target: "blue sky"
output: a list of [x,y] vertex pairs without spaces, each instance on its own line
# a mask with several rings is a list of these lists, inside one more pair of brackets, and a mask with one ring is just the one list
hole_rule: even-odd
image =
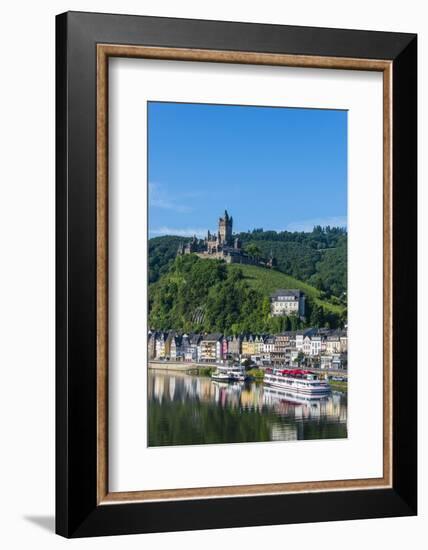
[[203,236],[207,230],[216,230],[218,217],[227,209],[234,219],[234,232],[245,231],[257,228],[268,230],[311,231],[314,224],[347,226],[347,112],[330,110],[189,104],[148,102],[148,137],[149,237],[164,235]]

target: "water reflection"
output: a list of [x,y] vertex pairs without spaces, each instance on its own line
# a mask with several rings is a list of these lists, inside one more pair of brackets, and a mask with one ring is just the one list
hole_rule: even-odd
[[207,377],[200,377],[178,372],[167,373],[150,369],[148,377],[148,422],[149,446],[250,442],[261,441],[337,438],[347,437],[347,403],[346,394],[336,391],[324,399],[314,399],[300,398],[282,391],[254,383],[240,384],[228,384],[216,382]]

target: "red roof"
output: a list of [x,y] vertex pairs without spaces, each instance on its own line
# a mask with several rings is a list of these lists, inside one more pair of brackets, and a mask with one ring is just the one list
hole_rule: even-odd
[[307,370],[297,369],[284,369],[280,371],[282,375],[296,376],[300,376],[304,375],[311,374],[311,372]]

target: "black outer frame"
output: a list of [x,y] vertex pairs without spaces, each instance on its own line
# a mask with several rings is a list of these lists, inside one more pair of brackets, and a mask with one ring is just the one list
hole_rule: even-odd
[[[56,383],[56,533],[66,537],[76,537],[325,521],[415,515],[417,511],[417,408],[416,397],[417,354],[416,350],[417,298],[417,35],[411,34],[301,27],[74,12],[67,12],[56,17]],[[393,488],[174,501],[97,505],[96,358],[96,43],[156,46],[375,59],[393,61],[393,426]],[[408,341],[416,343],[410,348],[405,346]]]

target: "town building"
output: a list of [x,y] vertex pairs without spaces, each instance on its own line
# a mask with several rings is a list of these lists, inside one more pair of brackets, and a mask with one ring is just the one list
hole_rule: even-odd
[[264,340],[263,336],[256,336],[254,340],[254,350],[255,354],[259,355],[263,353]]
[[256,352],[256,345],[254,336],[251,334],[249,334],[244,336],[242,340],[242,355],[248,357],[255,354]]
[[263,345],[263,353],[266,354],[271,354],[273,351],[274,353],[275,346],[275,342],[276,340],[274,336],[272,336],[266,338]]
[[166,354],[165,353],[165,344],[167,336],[167,334],[163,332],[159,332],[161,333],[157,333],[156,340],[156,345],[155,347],[156,351],[156,355],[155,355],[157,359],[161,359],[165,358]]
[[323,339],[321,335],[317,334],[314,334],[310,339],[310,349],[309,354],[312,356],[317,356],[321,354],[322,343]]
[[297,351],[301,351],[304,352],[303,347],[304,349],[304,341],[306,337],[315,334],[316,330],[312,328],[311,328],[301,331],[297,331],[295,338],[295,346],[297,350]]
[[340,349],[341,353],[347,353],[348,349],[348,341],[347,334],[345,331],[341,331],[339,338],[340,338]]
[[340,353],[341,347],[340,337],[339,334],[332,334],[332,335],[326,337],[326,353],[329,354]]
[[179,361],[183,360],[184,357],[182,345],[182,341],[183,339],[181,335],[173,335],[171,339],[170,352],[170,359],[174,361]]
[[197,362],[199,359],[199,353],[200,349],[199,344],[201,340],[201,336],[198,334],[193,334],[187,335],[183,335],[183,350],[184,360],[188,362]]
[[241,353],[241,344],[242,340],[240,335],[235,335],[229,340],[228,345],[228,353],[231,355],[235,356],[239,356]]
[[275,336],[275,340],[274,344],[273,349],[270,354],[271,362],[276,365],[284,364],[289,362],[290,358],[290,353],[295,347],[295,332],[291,331],[286,331],[282,333]]
[[334,369],[336,370],[343,369],[345,364],[344,355],[338,353],[329,354],[321,355],[320,360],[320,368],[325,369]]
[[227,358],[228,354],[229,341],[227,337],[225,337],[222,339],[221,346],[221,352],[222,358]]
[[149,331],[148,336],[148,342],[147,346],[148,358],[150,360],[154,359],[156,356],[156,349],[157,333],[152,331]]
[[222,360],[222,335],[218,333],[214,333],[203,336],[200,342],[200,355],[199,359],[203,362],[214,362]]
[[166,358],[170,358],[171,356],[171,346],[172,342],[175,337],[175,333],[171,331],[167,335],[164,342],[164,354]]
[[302,351],[304,355],[310,355],[311,349],[311,335],[306,335],[303,340],[303,344]]
[[305,296],[303,292],[297,289],[279,289],[270,296],[271,304],[271,316],[286,316],[295,315],[303,319],[305,315]]
[[[309,328],[301,331],[287,331],[274,335],[259,335],[248,333],[243,335],[227,336],[217,333],[203,335],[195,333],[183,334],[172,331],[165,332],[149,330],[148,335],[148,356],[150,361],[158,360],[185,361],[189,363],[205,362],[210,363],[221,363],[229,359],[238,360],[242,358],[250,359],[261,367],[281,367],[298,363],[329,369],[347,369],[347,334],[345,330],[337,330]],[[300,360],[303,353],[305,360]]]

